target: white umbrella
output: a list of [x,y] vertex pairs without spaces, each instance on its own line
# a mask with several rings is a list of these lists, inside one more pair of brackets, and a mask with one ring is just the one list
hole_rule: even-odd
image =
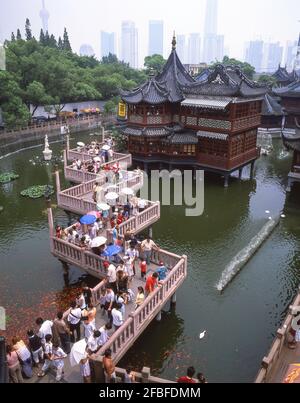
[[101,158],[99,157],[95,157],[94,160],[96,162],[101,162]]
[[134,195],[134,191],[130,188],[123,188],[121,191],[122,194],[127,195]]
[[204,332],[200,333],[199,338],[202,339],[206,336],[207,331],[205,330]]
[[97,205],[97,209],[99,210],[106,211],[110,210],[110,206],[108,204],[104,203],[100,203],[98,204]]
[[108,151],[112,148],[108,145],[104,145],[102,148],[102,150],[107,151]]
[[108,200],[114,200],[118,199],[119,195],[117,193],[113,192],[108,192],[110,193],[107,193],[105,197],[107,201]]
[[101,236],[102,237],[97,237],[92,240],[91,245],[92,248],[96,248],[101,246],[105,244],[107,241],[107,239],[105,237]]
[[79,142],[78,141],[77,146],[81,147],[85,147],[85,143],[81,142]]
[[73,367],[79,364],[81,360],[85,358],[86,356],[86,350],[87,344],[84,338],[82,340],[78,342],[73,345],[70,354],[70,363],[72,367]]

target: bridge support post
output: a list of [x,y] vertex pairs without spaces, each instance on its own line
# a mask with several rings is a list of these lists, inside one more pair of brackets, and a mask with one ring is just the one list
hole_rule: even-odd
[[288,184],[286,190],[286,192],[289,192],[287,193],[291,192],[291,189],[293,182],[292,180],[289,176],[288,180]]
[[243,169],[244,168],[240,168],[239,171],[239,180],[241,180],[242,179]]
[[255,161],[253,161],[251,162],[250,173],[250,179],[252,180],[254,177],[254,169]]
[[224,183],[224,188],[228,188],[229,186],[229,177],[230,175],[229,174],[225,174]]
[[60,179],[58,167],[58,165],[55,165],[55,178],[56,182],[57,196],[58,196],[61,190]]
[[149,383],[150,373],[150,368],[146,367],[143,367],[141,374],[142,374],[142,383]]
[[162,318],[161,310],[156,317],[156,321],[160,322]]
[[170,301],[170,310],[176,306],[177,298],[176,293],[174,293],[171,298]]
[[150,238],[153,238],[153,228],[151,225],[148,230],[148,234]]
[[70,147],[70,137],[68,133],[66,136],[66,149],[67,153],[69,153]]

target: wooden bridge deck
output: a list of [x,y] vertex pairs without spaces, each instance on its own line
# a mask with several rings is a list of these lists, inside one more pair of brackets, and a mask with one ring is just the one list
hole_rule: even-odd
[[293,320],[295,317],[294,311],[295,307],[300,307],[300,290],[293,303],[289,308],[289,312],[281,328],[278,329],[276,337],[267,356],[263,358],[261,367],[254,383],[281,383],[285,375],[289,365],[295,363],[300,363],[300,343],[297,343],[296,349],[293,350],[288,347],[288,343],[291,337],[290,332]]
[[[115,188],[111,188],[115,193],[121,194],[122,189],[129,187],[135,192],[142,188],[143,184],[143,174],[135,171],[124,171],[124,178],[115,184],[106,182],[106,176],[102,175],[96,181],[95,179],[67,189],[62,191],[60,189],[59,174],[57,170],[56,174],[57,196],[57,205],[64,210],[73,212],[82,215],[88,212],[97,210],[97,204],[93,199],[93,188],[96,182],[102,187],[102,192],[101,201],[105,203],[105,193],[109,187],[115,186]],[[126,200],[126,196],[120,196],[120,199],[124,199],[124,204]]]
[[[100,180],[106,176],[104,170],[97,174],[91,172],[87,172],[82,170],[78,170],[71,167],[73,166],[68,166],[67,159],[67,153],[65,150],[64,157],[64,174],[66,179],[71,182],[77,183],[81,183],[88,182],[94,180]],[[112,160],[102,165],[103,168],[107,167],[112,168],[116,164],[118,164],[121,170],[127,170],[132,164],[132,155],[128,154],[114,153]],[[81,153],[73,152],[79,154],[76,158],[74,153],[74,159],[80,159]],[[91,161],[93,157],[90,155],[88,155],[89,158],[83,161]]]

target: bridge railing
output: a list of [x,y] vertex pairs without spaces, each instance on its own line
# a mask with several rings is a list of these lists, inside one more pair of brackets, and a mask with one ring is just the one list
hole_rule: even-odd
[[277,329],[276,337],[267,356],[263,358],[260,370],[255,380],[255,383],[263,383],[267,381],[270,375],[276,364],[280,358],[281,353],[284,346],[287,341],[288,336],[290,333],[292,322],[295,316],[292,313],[292,308],[300,306],[300,289],[299,292],[290,308],[290,310],[281,328]]
[[89,251],[79,247],[64,240],[51,236],[51,252],[57,257],[62,260],[67,262],[67,263],[75,265],[85,270],[87,270],[97,278],[102,278],[106,276],[106,271],[103,264],[104,263],[104,259],[97,255]]
[[96,360],[102,356],[106,349],[110,348],[112,352],[112,357],[116,363],[133,344],[138,337],[160,311],[167,301],[176,291],[185,279],[187,275],[187,259],[185,255],[181,257],[170,253],[166,251],[161,250],[160,255],[165,261],[176,262],[175,266],[171,270],[169,274],[159,287],[158,287],[148,296],[140,307],[136,311],[132,313],[122,326],[112,335],[108,341],[99,351],[96,356]]
[[[136,234],[142,231],[142,230],[158,221],[160,217],[160,202],[147,201],[148,207],[142,212],[137,214],[137,215],[130,218],[126,221],[119,225],[119,234],[122,238],[128,230]],[[107,230],[107,238],[110,243],[112,240],[112,230]]]
[[[106,183],[106,175],[101,175],[103,176],[98,176],[97,180],[94,179],[92,180],[62,191],[58,192],[57,197],[57,202],[59,207],[63,209],[72,211],[79,214],[86,214],[87,212],[97,210],[97,203],[91,199],[91,193],[93,192],[93,188],[96,182],[98,182],[100,186],[104,186]],[[119,195],[122,190],[127,187],[132,188],[135,192],[143,186],[143,174],[137,173],[125,172],[132,175],[127,178],[120,180],[122,181],[117,182],[115,190]],[[105,190],[104,187],[102,191],[103,195],[103,201],[104,199],[104,194]],[[125,196],[121,196],[124,198]]]
[[[81,183],[92,180],[97,180],[100,176],[105,175],[105,171],[101,171],[97,174],[89,172],[83,172],[85,171],[75,169],[70,166],[65,165],[64,170],[64,174],[66,179],[72,182],[77,182]],[[127,170],[132,164],[132,154],[124,154],[114,153],[114,159],[108,163],[102,164],[103,170],[106,167],[112,168],[117,162],[121,170]],[[89,159],[91,161],[91,155]]]

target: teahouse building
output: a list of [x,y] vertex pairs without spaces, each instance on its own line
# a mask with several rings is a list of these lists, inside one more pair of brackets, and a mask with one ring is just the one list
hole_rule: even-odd
[[128,149],[137,163],[144,163],[145,170],[150,163],[168,164],[170,168],[174,166],[191,166],[196,169],[202,169],[224,175],[227,187],[230,174],[238,169],[241,177],[243,167],[251,164],[251,178],[255,161],[260,156],[260,151],[257,147],[257,131],[261,121],[262,102],[267,88],[252,81],[244,75],[239,67],[218,65],[214,68],[206,71],[206,76],[197,81],[188,74],[178,57],[176,50],[176,41],[173,37],[171,54],[161,73],[156,76],[151,76],[147,82],[132,91],[120,93],[122,98],[127,107],[127,120],[120,130],[128,139]]

